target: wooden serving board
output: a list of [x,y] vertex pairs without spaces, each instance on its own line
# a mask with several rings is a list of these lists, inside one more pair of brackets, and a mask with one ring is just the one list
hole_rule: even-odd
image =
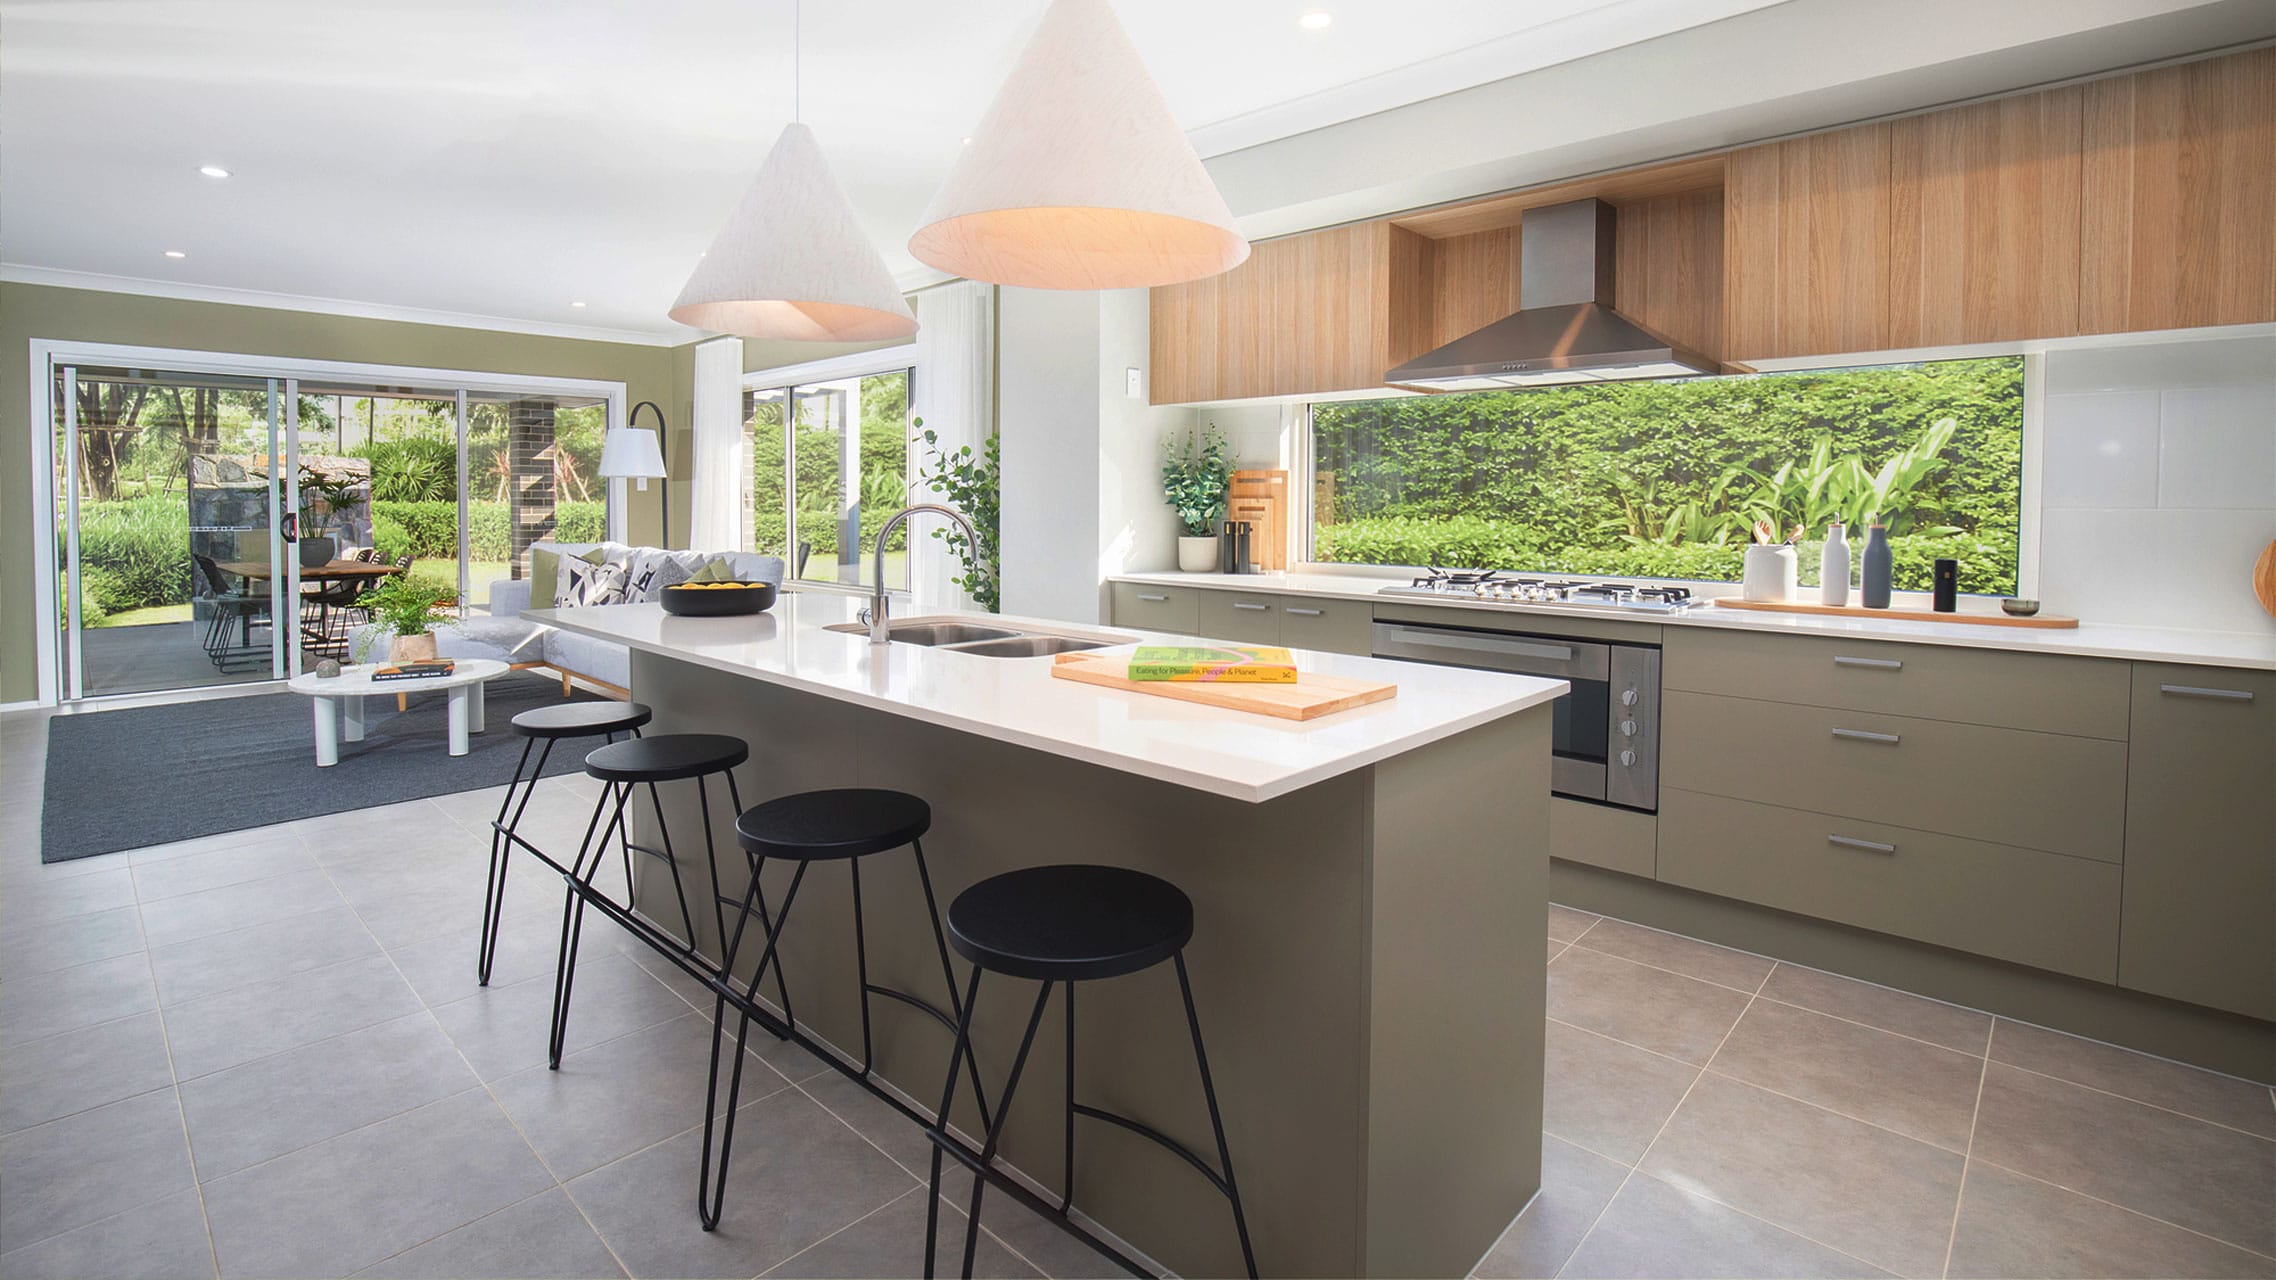
[[1750,601],[1735,597],[1717,597],[1712,602],[1716,607],[1755,611],[1863,617],[1915,621],[2045,629],[2074,629],[2080,624],[2076,618],[2044,614],[2018,618],[2006,614],[1946,613],[1928,610],[1895,608],[1874,609],[1861,606],[1832,606],[1799,602],[1782,603]]
[[2265,611],[2276,616],[2276,540],[2272,540],[2259,556],[2254,569],[2254,588],[2257,599]]
[[1106,656],[1078,652],[1055,655],[1052,677],[1154,696],[1294,720],[1309,720],[1395,697],[1397,685],[1304,673],[1296,684],[1248,684],[1213,682],[1133,681],[1127,677],[1128,655]]

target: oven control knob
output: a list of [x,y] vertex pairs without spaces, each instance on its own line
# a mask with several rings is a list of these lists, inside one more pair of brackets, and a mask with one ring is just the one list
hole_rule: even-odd
[[1632,737],[1636,735],[1638,728],[1637,722],[1631,718],[1621,722],[1619,728],[1623,736]]
[[1619,762],[1624,767],[1633,767],[1636,760],[1636,754],[1634,750],[1630,749],[1621,751],[1619,755]]
[[1627,689],[1622,691],[1620,699],[1623,706],[1635,706],[1639,699],[1638,692],[1634,689]]

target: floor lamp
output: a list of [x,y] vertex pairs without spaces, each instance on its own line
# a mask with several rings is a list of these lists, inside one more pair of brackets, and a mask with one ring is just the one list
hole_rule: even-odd
[[[637,480],[639,489],[645,491],[649,478],[663,478],[665,483],[661,499],[662,519],[658,546],[669,546],[669,489],[668,468],[661,442],[667,429],[661,409],[654,401],[642,401],[633,407],[623,428],[607,433],[598,471],[603,478],[627,478]],[[642,409],[651,411],[657,423],[656,430],[636,427],[638,416]]]

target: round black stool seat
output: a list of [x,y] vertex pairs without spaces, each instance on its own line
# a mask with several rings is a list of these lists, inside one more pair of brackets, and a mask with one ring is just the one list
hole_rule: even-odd
[[539,707],[516,714],[510,723],[517,734],[532,738],[555,739],[602,735],[633,730],[647,724],[652,718],[652,711],[642,704],[601,701],[578,701]]
[[626,783],[664,782],[723,772],[743,763],[749,756],[746,742],[731,736],[707,734],[669,734],[621,741],[598,748],[586,756],[586,773],[603,781]]
[[1096,865],[1054,865],[1008,872],[974,884],[953,901],[946,916],[951,943],[958,953],[979,967],[1017,977],[1049,981],[1082,981],[1130,974],[1171,958],[1193,937],[1193,906],[1186,894],[1168,882],[1134,870]]
[[879,789],[848,788],[814,791],[778,797],[740,814],[736,824],[738,840],[745,849],[759,856],[811,861],[858,857],[908,845],[929,830],[930,810],[925,800],[902,792]]

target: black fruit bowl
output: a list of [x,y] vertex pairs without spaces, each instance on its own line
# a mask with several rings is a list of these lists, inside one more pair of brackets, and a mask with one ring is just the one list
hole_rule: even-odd
[[758,614],[770,608],[777,598],[778,590],[774,584],[761,582],[725,587],[718,586],[694,588],[683,584],[664,588],[659,598],[665,612],[678,616],[710,617]]

